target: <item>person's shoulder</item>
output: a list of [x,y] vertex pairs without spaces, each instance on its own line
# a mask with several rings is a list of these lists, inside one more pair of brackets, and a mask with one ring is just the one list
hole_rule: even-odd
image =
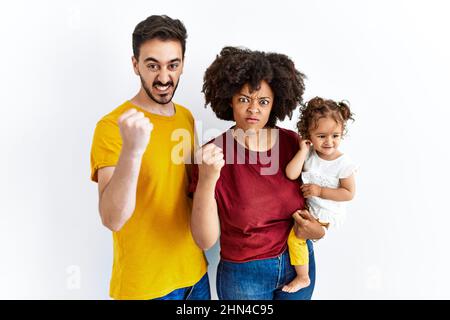
[[337,169],[339,172],[339,178],[346,178],[355,173],[359,171],[359,165],[355,162],[353,160],[348,154],[344,153],[339,157],[339,161],[337,161],[335,165],[336,165]]
[[190,110],[182,105],[178,104],[179,103],[174,103],[177,111],[178,112],[182,115],[190,119],[193,119],[193,116]]
[[280,135],[284,135],[291,138],[296,137],[294,138],[298,137],[298,134],[294,131],[289,129],[276,126],[275,128],[279,130],[280,134]]
[[121,114],[132,107],[128,101],[126,101],[99,119],[96,126],[98,131],[100,129],[106,130],[111,129],[118,129],[118,120]]
[[346,153],[342,153],[338,158],[337,160],[338,160],[337,162],[344,164],[349,163],[353,163],[353,161],[351,157]]
[[110,122],[112,121],[117,123],[118,119],[122,113],[129,109],[134,107],[128,102],[130,101],[125,101],[125,102],[118,106],[108,113],[102,117],[99,121],[100,122]]
[[357,167],[357,165],[351,156],[349,156],[346,152],[339,157],[339,166],[352,166]]
[[299,136],[297,132],[294,131],[289,129],[278,127],[274,127],[279,130],[279,137],[289,143],[297,144],[298,145],[299,140]]
[[202,145],[202,147],[203,147],[209,144],[213,143],[217,146],[223,149],[223,151],[227,144],[226,142],[234,141],[234,139],[231,132],[231,129],[228,129],[221,134],[211,139]]

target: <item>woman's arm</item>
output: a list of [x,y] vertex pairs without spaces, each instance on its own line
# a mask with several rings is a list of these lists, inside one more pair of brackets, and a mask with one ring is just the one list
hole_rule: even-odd
[[335,189],[322,187],[314,184],[305,184],[301,186],[301,189],[305,198],[310,198],[316,196],[325,199],[336,201],[349,201],[353,199],[355,192],[355,182],[354,175],[349,176],[351,177],[340,179],[340,187]]
[[209,144],[197,152],[196,157],[199,161],[199,179],[196,190],[194,194],[191,222],[191,229],[193,237],[197,245],[203,250],[207,250],[215,244],[219,236],[219,221],[217,209],[217,204],[215,198],[215,187],[220,175],[220,171],[224,164],[223,153],[221,149],[213,144]]
[[317,240],[323,237],[325,234],[324,226],[317,220],[306,210],[297,210],[293,215],[295,222],[294,229],[295,233],[298,238],[306,239],[310,239]]

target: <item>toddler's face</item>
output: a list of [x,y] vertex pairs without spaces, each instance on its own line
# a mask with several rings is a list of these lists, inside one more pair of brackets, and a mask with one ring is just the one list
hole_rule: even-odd
[[322,118],[318,120],[317,127],[310,129],[309,133],[312,144],[318,155],[327,160],[334,160],[339,154],[338,148],[340,144],[343,130],[342,125],[331,118]]

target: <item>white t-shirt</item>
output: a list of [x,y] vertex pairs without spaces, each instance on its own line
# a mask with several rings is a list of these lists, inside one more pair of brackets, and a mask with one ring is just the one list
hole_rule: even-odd
[[[303,167],[302,178],[303,183],[308,184],[316,184],[322,187],[335,188],[339,188],[339,179],[351,177],[350,176],[357,171],[357,167],[353,162],[345,153],[334,160],[325,160],[319,157],[312,147]],[[346,201],[336,201],[324,199],[317,197],[308,198],[307,201],[310,211],[320,222],[329,223],[332,228],[341,226],[345,219],[346,213]]]

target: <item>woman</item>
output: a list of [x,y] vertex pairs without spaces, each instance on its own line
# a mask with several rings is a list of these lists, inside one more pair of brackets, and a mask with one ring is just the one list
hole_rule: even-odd
[[263,300],[280,299],[285,300],[310,299],[314,288],[315,266],[312,242],[308,240],[311,285],[295,293],[282,292],[281,288],[295,277],[295,270],[290,263],[286,242],[295,219],[300,226],[296,229],[296,236],[306,239],[319,239],[325,234],[322,226],[303,209],[305,201],[300,191],[298,182],[287,179],[284,173],[287,164],[299,149],[299,137],[295,132],[276,127],[276,122],[292,115],[293,110],[301,103],[304,90],[304,75],[295,69],[294,63],[285,55],[230,47],[225,47],[205,73],[203,88],[206,102],[220,119],[235,121],[235,125],[223,134],[201,148],[195,155],[199,167],[194,167],[190,191],[195,192],[191,222],[191,229],[195,242],[206,251],[218,240],[220,227],[221,258],[217,273],[217,289],[219,299],[236,300],[259,299]]

